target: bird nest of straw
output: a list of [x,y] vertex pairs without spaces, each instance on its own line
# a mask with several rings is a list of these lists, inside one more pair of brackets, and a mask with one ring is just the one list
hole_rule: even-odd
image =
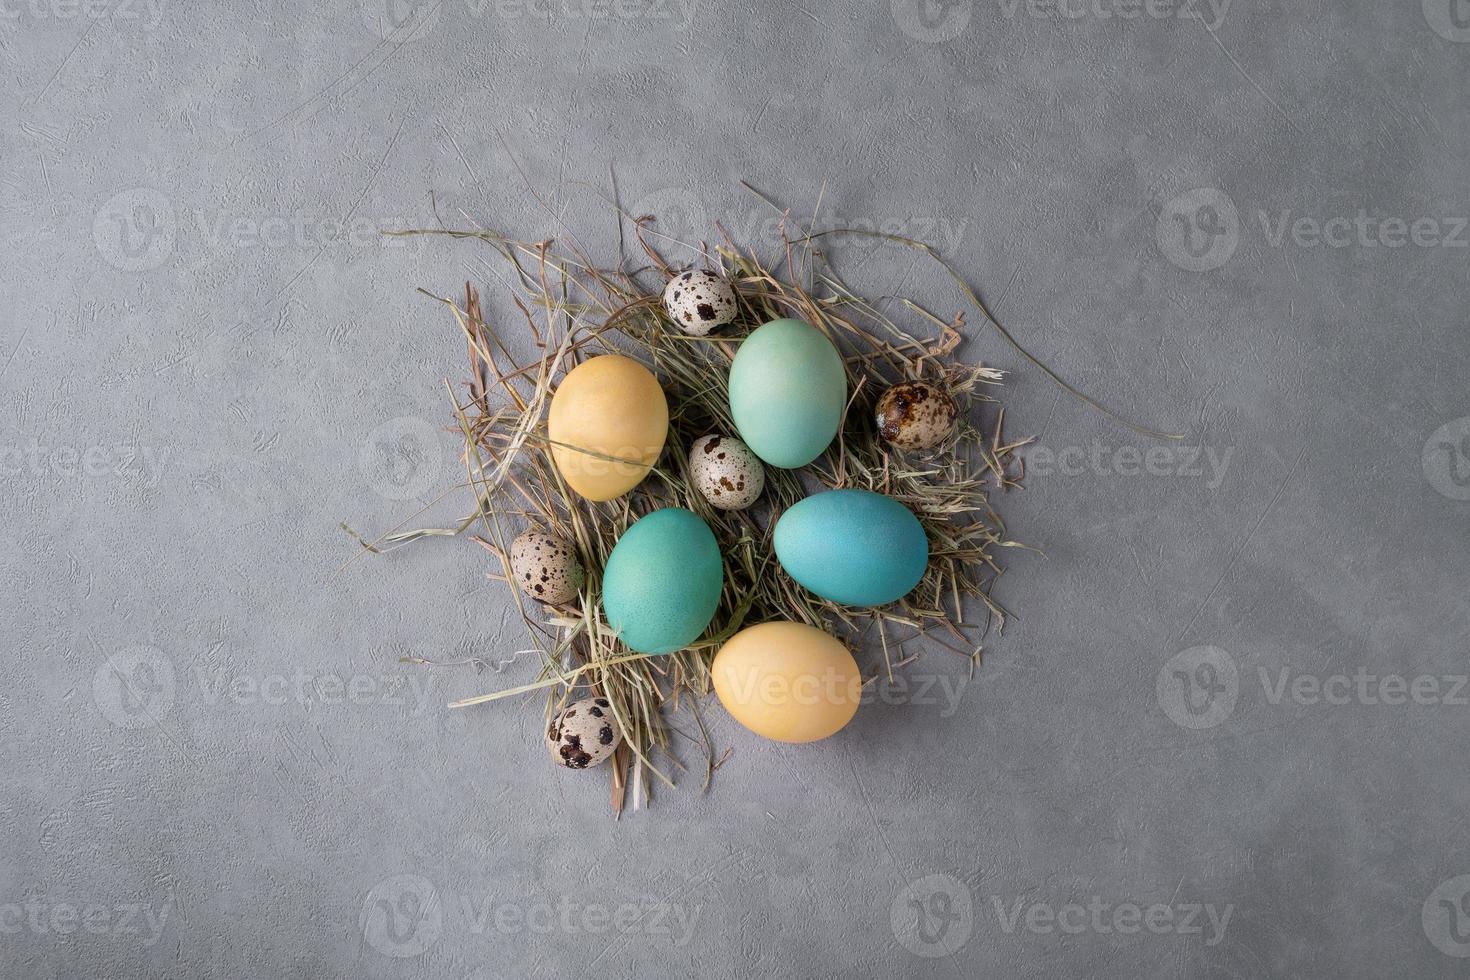
[[[950,272],[971,313],[1015,346],[969,285],[926,243],[866,231],[807,233],[783,210],[781,246],[767,257],[727,236],[715,247],[698,247],[702,266],[734,283],[740,310],[735,322],[709,337],[689,336],[670,319],[660,299],[665,282],[680,271],[665,260],[656,216],[624,215],[642,253],[637,268],[602,266],[574,243],[514,241],[485,230],[428,230],[395,233],[472,239],[495,252],[513,288],[504,318],[490,316],[468,283],[462,296],[438,297],[468,347],[468,377],[460,387],[447,382],[455,428],[462,437],[468,514],[454,526],[393,531],[359,545],[374,554],[429,537],[468,535],[494,557],[491,577],[503,581],[539,657],[539,673],[522,684],[454,702],[453,709],[542,693],[548,719],[570,700],[604,697],[624,738],[610,765],[612,808],[641,805],[652,788],[693,770],[706,786],[729,753],[712,740],[701,714],[711,687],[710,662],[721,644],[744,627],[770,620],[793,620],[829,631],[854,648],[868,684],[901,671],[923,653],[960,659],[971,672],[980,664],[985,637],[1005,624],[1005,612],[991,597],[1002,549],[1017,548],[992,504],[994,494],[1019,485],[1024,465],[1015,451],[1026,442],[1004,435],[1005,412],[995,397],[1003,372],[956,356],[966,332],[966,312],[941,317],[917,299],[866,300],[839,275],[821,244],[838,234],[877,236],[924,254]],[[714,509],[690,482],[688,448],[700,436],[735,433],[727,395],[728,372],[742,336],[761,324],[786,316],[815,325],[835,344],[845,363],[849,398],[837,438],[817,460],[796,470],[768,468],[765,493],[751,509]],[[774,558],[772,532],[780,513],[816,490],[859,487],[892,497],[917,515],[928,537],[931,561],[919,585],[901,601],[877,608],[855,609],[822,599],[793,582]],[[685,650],[649,657],[626,648],[602,616],[599,573],[624,530],[648,512],[671,505],[695,511],[713,531],[725,562],[724,592],[709,631]],[[669,430],[664,452],[646,479],[631,492],[610,502],[592,503],[571,491],[553,464],[547,432],[548,407],[560,378],[585,359],[608,352],[636,358],[655,374],[668,396]],[[959,425],[941,447],[922,453],[897,452],[876,430],[874,405],[889,385],[924,380],[949,391],[959,406]],[[510,571],[510,543],[526,528],[540,528],[574,545],[587,574],[578,598],[563,605],[546,606],[517,589]],[[506,339],[517,331],[530,337],[534,356],[514,358]]]

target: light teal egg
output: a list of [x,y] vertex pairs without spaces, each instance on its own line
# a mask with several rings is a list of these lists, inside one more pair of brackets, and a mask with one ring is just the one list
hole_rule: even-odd
[[929,553],[927,536],[917,517],[903,505],[889,497],[862,489],[840,489],[812,495],[784,511],[774,529],[774,547],[780,564],[793,579],[816,595],[845,605],[863,607],[884,605],[904,597],[919,583],[927,568]]
[[733,418],[742,440],[766,463],[783,469],[807,465],[825,450],[838,431],[847,395],[846,377],[841,356],[828,338],[811,325],[796,319],[777,319],[757,328],[740,344],[729,373],[729,398]]
[[602,604],[606,620],[630,649],[647,654],[668,654],[688,646],[706,631],[718,607],[723,585],[723,568],[720,550],[711,530],[700,517],[683,508],[666,508],[652,512],[631,525],[616,542],[604,569],[602,583]]

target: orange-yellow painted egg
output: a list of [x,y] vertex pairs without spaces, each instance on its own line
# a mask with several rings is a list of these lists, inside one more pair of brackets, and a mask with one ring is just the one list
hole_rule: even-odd
[[628,492],[640,482],[660,456],[667,433],[669,416],[665,395],[654,375],[639,362],[620,355],[603,355],[589,359],[572,370],[562,380],[552,399],[547,424],[554,464],[573,491],[592,501],[608,501]]
[[845,645],[827,633],[807,625],[789,621],[774,621],[746,628],[728,640],[718,652],[712,664],[712,683],[722,704],[737,721],[756,734],[781,742],[800,743],[815,741],[834,735],[852,719],[861,700],[862,684],[858,666]]

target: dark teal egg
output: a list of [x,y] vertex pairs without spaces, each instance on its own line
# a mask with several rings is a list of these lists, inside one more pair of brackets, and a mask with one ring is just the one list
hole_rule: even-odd
[[718,607],[723,585],[723,566],[720,550],[711,530],[700,517],[683,508],[666,508],[652,512],[631,525],[617,541],[603,571],[602,602],[605,618],[629,648],[645,654],[668,654],[687,647],[706,631]]
[[774,531],[774,548],[782,568],[803,587],[823,598],[849,606],[866,607],[884,605],[904,597],[919,583],[927,568],[929,552],[927,537],[917,517],[900,503],[886,496],[861,489],[841,489],[816,494],[795,504],[780,517]]

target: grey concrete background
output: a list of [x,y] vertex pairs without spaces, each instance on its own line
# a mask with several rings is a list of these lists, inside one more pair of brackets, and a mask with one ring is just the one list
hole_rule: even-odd
[[[3,0],[0,189],[0,628],[9,641],[0,702],[0,955],[4,977],[403,977],[738,976],[1453,977],[1470,970],[1466,650],[1470,446],[1466,378],[1470,10],[1461,0],[1252,2],[930,0],[786,5],[677,0],[444,0],[440,4]],[[1039,435],[1029,487],[998,502],[1014,534],[1048,554],[1015,557],[996,594],[1017,617],[968,686],[956,659],[932,649],[916,668],[929,687],[888,692],[837,739],[804,748],[759,744],[712,711],[717,737],[736,751],[705,796],[695,775],[615,823],[601,775],[554,770],[538,741],[539,702],[449,713],[446,701],[530,678],[504,594],[473,544],[444,541],[338,570],[353,550],[337,523],[385,531],[455,482],[443,379],[461,377],[462,344],[420,286],[447,295],[470,277],[500,311],[509,295],[473,242],[379,240],[375,229],[430,223],[430,202],[523,237],[574,232],[601,255],[615,254],[610,172],[624,199],[695,235],[720,215],[746,240],[767,240],[769,211],[737,185],[742,177],[825,224],[863,224],[932,239],[979,284],[1020,339],[1074,382],[1139,420],[1188,432],[1187,449],[1140,437],[1073,402],[977,325],[970,351],[1013,372],[1002,394],[1011,432]],[[870,293],[906,291],[952,311],[962,300],[908,252],[851,244],[838,261]],[[490,658],[502,672],[400,666],[408,655]]]

